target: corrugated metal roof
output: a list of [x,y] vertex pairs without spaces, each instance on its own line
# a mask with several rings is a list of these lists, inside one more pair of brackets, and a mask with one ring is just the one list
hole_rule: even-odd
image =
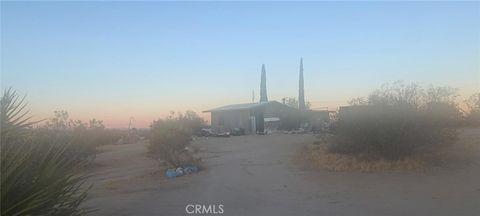
[[276,101],[267,101],[269,102],[250,103],[240,104],[236,104],[228,105],[212,109],[204,111],[205,112],[225,111],[242,110],[248,110],[252,109],[269,104],[274,103],[280,103]]

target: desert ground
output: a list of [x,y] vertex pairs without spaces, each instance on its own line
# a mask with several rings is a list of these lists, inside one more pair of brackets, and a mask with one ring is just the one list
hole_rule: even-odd
[[185,210],[186,204],[223,204],[224,215],[396,215],[400,216],[407,215],[480,215],[480,129],[462,129],[460,142],[467,142],[474,145],[473,158],[468,164],[419,172],[389,172],[373,173],[351,172],[335,172],[306,168],[294,160],[296,153],[302,146],[311,144],[316,139],[310,134],[290,134],[254,135],[224,138],[198,138],[191,144],[203,153],[203,170],[195,174],[169,179],[165,178],[163,172],[156,162],[146,158],[146,141],[135,144],[108,146],[96,157],[95,166],[91,168],[91,181],[94,185],[90,193],[86,206],[98,209],[92,215],[188,215]]

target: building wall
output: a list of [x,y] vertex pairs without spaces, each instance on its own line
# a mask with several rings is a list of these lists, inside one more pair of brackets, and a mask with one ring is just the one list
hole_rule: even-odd
[[[302,115],[303,112],[297,109],[289,107],[283,104],[277,102],[272,103],[260,107],[256,107],[248,110],[233,110],[211,111],[211,124],[212,128],[220,132],[227,132],[231,131],[235,128],[244,128],[247,133],[255,133],[255,131],[263,131],[263,128],[269,131],[273,131],[279,128],[281,124],[285,121],[284,118],[292,118],[297,122],[296,127],[300,126],[300,118],[303,116],[303,120],[310,120],[314,123],[314,120],[323,119],[326,113],[328,118],[328,112],[309,112],[311,115]],[[279,121],[275,122],[270,122],[264,123],[263,118],[279,118]]]
[[251,124],[249,119],[250,117],[250,111],[248,110],[235,110],[231,111],[224,111],[212,112],[211,115],[211,122],[212,128],[221,132],[229,132],[233,130],[235,128],[243,128],[247,131],[245,132],[249,132],[253,129],[251,129]]

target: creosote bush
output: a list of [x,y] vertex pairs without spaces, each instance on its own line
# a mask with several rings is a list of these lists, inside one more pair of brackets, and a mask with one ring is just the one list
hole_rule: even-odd
[[154,159],[160,162],[164,162],[171,168],[197,163],[201,160],[195,157],[192,152],[188,148],[193,135],[201,129],[203,125],[203,120],[195,113],[191,111],[188,111],[184,114],[179,114],[176,116],[171,115],[171,116],[165,119],[160,119],[152,123],[150,133],[149,156]]
[[70,148],[64,154],[69,155],[77,161],[81,161],[85,160],[92,161],[95,159],[97,153],[96,148],[103,145],[112,144],[116,143],[127,132],[113,129],[106,129],[101,120],[92,119],[87,122],[83,122],[80,120],[71,120],[67,111],[60,110],[58,111],[54,111],[54,117],[47,120],[43,126],[35,129],[35,132],[39,134],[48,134],[48,136],[40,136],[40,138],[47,139],[55,138],[57,140],[63,140],[64,143],[70,143]]
[[333,153],[352,154],[363,160],[388,160],[392,161],[401,160],[419,153],[427,153],[448,146],[457,140],[457,127],[461,124],[462,115],[455,101],[456,90],[448,87],[430,87],[425,89],[416,84],[405,84],[401,82],[396,82],[392,84],[386,84],[380,89],[371,93],[367,99],[359,98],[352,100],[352,106],[343,108],[338,113],[337,120],[333,125],[333,135],[330,141],[329,151]]

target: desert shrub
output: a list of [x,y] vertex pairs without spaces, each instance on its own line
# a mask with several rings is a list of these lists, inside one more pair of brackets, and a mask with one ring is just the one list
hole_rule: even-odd
[[416,84],[405,84],[401,82],[396,82],[392,84],[385,84],[382,88],[371,93],[367,99],[355,99],[352,106],[343,108],[338,112],[337,120],[333,125],[333,135],[329,151],[335,153],[354,154],[365,159],[376,159],[399,160],[421,151],[427,152],[452,143],[457,139],[456,127],[460,125],[462,115],[455,101],[456,90],[446,87],[430,87],[425,89]]
[[[54,116],[45,122],[44,126],[36,129],[37,132],[43,134],[48,134],[58,140],[62,140],[65,142],[71,143],[71,146],[65,154],[69,154],[77,160],[80,161],[84,160],[93,161],[96,156],[96,149],[98,146],[116,143],[125,133],[124,131],[110,129],[106,129],[101,120],[92,119],[87,122],[84,122],[80,120],[71,120],[67,111],[59,110],[61,111],[54,111]],[[47,135],[46,139],[50,139]]]
[[142,139],[149,139],[150,137],[150,129],[140,128],[142,129],[138,129],[137,132],[138,136]]
[[425,170],[425,161],[419,159],[419,157],[407,157],[403,159],[393,161],[384,159],[372,160],[365,160],[365,159],[351,154],[331,153],[325,145],[311,145],[300,148],[295,161],[312,168],[318,168],[333,171],[358,171],[367,172],[390,171],[420,171]]
[[71,136],[72,141],[73,145],[77,148],[77,155],[85,155],[88,159],[93,160],[98,152],[97,149],[100,146],[112,144],[116,144],[127,132],[125,130],[113,129],[106,129],[101,120],[91,119],[86,123],[76,120],[74,125],[72,125],[70,129],[62,132],[64,134]]
[[173,116],[174,112],[169,118],[174,119],[177,121],[186,128],[191,131],[194,135],[198,135],[203,127],[205,126],[205,121],[193,111],[189,110],[187,110],[184,114],[180,113],[178,113],[176,117]]
[[471,95],[466,102],[467,105],[469,109],[466,118],[468,124],[472,126],[480,126],[480,93],[476,93],[472,95]]
[[197,130],[200,130],[203,124],[203,119],[201,124],[198,116],[193,112],[188,112],[184,115],[180,114],[175,117],[173,115],[165,119],[160,119],[152,123],[150,133],[149,156],[160,162],[166,162],[169,167],[177,167],[185,165],[198,163],[199,159],[195,158],[192,152],[187,149],[193,136]]
[[119,141],[120,141],[121,144],[130,144],[137,143],[141,138],[138,133],[138,130],[135,128],[129,128],[124,134]]
[[49,134],[34,130],[30,127],[35,123],[29,121],[28,113],[25,109],[26,105],[23,98],[18,97],[15,92],[10,89],[4,92],[0,101],[1,107],[0,113],[1,119],[1,144],[1,215],[82,215],[90,211],[79,206],[85,200],[88,188],[84,185],[87,178],[83,171],[86,161],[77,161],[65,153],[69,151],[71,145],[63,139],[57,139]]

